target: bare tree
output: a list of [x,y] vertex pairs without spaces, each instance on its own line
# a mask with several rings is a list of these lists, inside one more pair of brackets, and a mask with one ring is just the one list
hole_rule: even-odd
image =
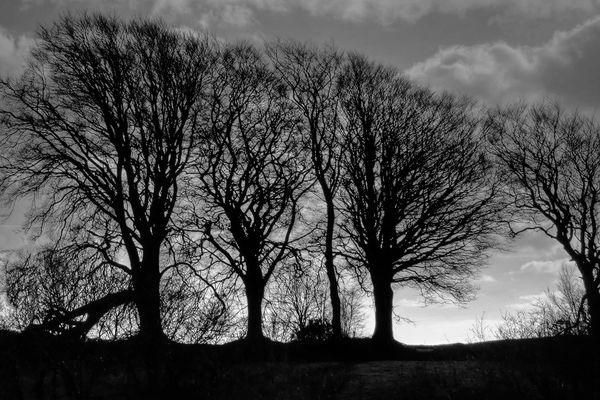
[[302,139],[309,150],[313,173],[319,185],[326,212],[323,250],[324,264],[329,282],[329,293],[331,304],[331,318],[334,337],[339,338],[342,333],[342,314],[337,273],[334,258],[334,237],[336,225],[336,216],[335,199],[339,184],[341,144],[339,132],[339,101],[337,93],[337,81],[342,68],[343,56],[332,47],[320,48],[296,42],[278,42],[266,48],[279,80],[285,83],[295,107],[303,122],[301,131]]
[[574,267],[565,267],[561,269],[558,282],[555,288],[550,288],[545,291],[545,295],[535,301],[529,310],[521,310],[514,313],[507,312],[502,315],[502,321],[495,327],[494,334],[497,339],[505,339],[547,337],[571,335],[585,335],[590,333],[590,324],[589,313],[584,301],[585,291],[581,282],[577,277],[577,272]]
[[219,343],[232,337],[240,320],[236,317],[237,287],[224,280],[214,276],[202,276],[199,270],[188,268],[173,268],[165,274],[161,283],[161,315],[166,336],[170,339],[182,343]]
[[480,313],[482,314],[477,315],[473,324],[469,329],[469,333],[466,338],[468,343],[481,342],[488,340],[491,328],[486,324],[485,319],[485,312]]
[[590,331],[590,323],[588,310],[583,299],[585,294],[584,288],[579,278],[575,267],[566,266],[561,269],[556,287],[548,288],[545,293],[532,303],[530,308],[513,312],[504,312],[501,316],[501,321],[493,327],[485,322],[485,312],[479,315],[470,329],[470,334],[467,338],[469,342],[489,340],[490,336],[500,340],[509,339],[535,338],[571,335],[587,335]]
[[585,302],[585,289],[579,277],[575,267],[565,266],[560,271],[557,285],[555,290],[546,289],[546,299],[542,299],[535,305],[543,321],[543,326],[546,332],[545,336],[576,335],[590,334],[590,317],[588,308]]
[[[77,337],[84,337],[95,327],[102,331],[98,324],[106,317],[110,310],[124,304],[133,303],[133,293],[128,287],[128,278],[123,272],[98,267],[104,261],[92,252],[70,252],[68,248],[57,250],[49,245],[33,251],[20,251],[6,263],[6,294],[12,310],[7,317],[7,324],[14,329],[21,330],[35,326],[52,333],[64,333]],[[118,323],[123,326],[123,320]]]
[[331,311],[329,304],[328,289],[326,283],[326,278],[316,263],[306,260],[301,267],[295,263],[288,263],[277,270],[269,288],[269,296],[266,316],[270,337],[280,340],[292,340],[295,333],[305,328],[311,320],[321,320],[326,321],[330,319]]
[[467,301],[474,289],[468,280],[485,259],[485,251],[494,244],[493,233],[498,230],[500,207],[483,144],[477,135],[478,122],[470,102],[457,99],[447,94],[438,95],[415,86],[399,76],[397,70],[372,63],[358,55],[350,55],[340,83],[345,129],[344,171],[342,208],[345,218],[343,229],[347,239],[345,255],[354,266],[368,270],[371,280],[375,305],[375,324],[374,339],[383,342],[392,341],[393,284],[416,287],[428,299],[440,298]]
[[346,337],[357,337],[362,336],[365,326],[366,318],[364,310],[365,304],[365,294],[361,287],[349,277],[345,280],[342,273],[340,281],[341,318],[342,334]]
[[[297,333],[306,330],[311,322],[318,321],[323,327],[327,326],[330,330],[331,338],[335,338],[332,325],[328,322],[331,318],[332,311],[329,299],[329,282],[325,275],[319,259],[307,259],[300,263],[294,262],[285,264],[280,268],[276,270],[268,288],[268,296],[265,307],[265,323],[268,336],[273,339],[283,341],[297,339]],[[365,322],[364,307],[364,293],[348,275],[345,280],[343,272],[338,280],[341,305],[341,314],[342,334],[346,337],[355,337],[362,334]]]
[[[71,252],[69,248],[58,249],[47,245],[30,251],[21,250],[7,261],[6,282],[6,293],[10,307],[2,322],[7,328],[19,330],[34,329],[78,338],[93,337],[104,339],[116,339],[133,335],[140,326],[128,275],[118,270],[102,268],[103,258],[93,251],[84,252],[80,251]],[[217,342],[228,336],[235,321],[232,317],[230,303],[232,299],[229,286],[216,281],[210,284],[196,275],[196,271],[188,269],[171,269],[161,280],[161,317],[166,335],[169,339],[190,343]]]
[[520,310],[513,313],[507,312],[503,313],[501,317],[502,321],[498,323],[493,332],[494,337],[500,340],[512,339],[535,338],[545,337],[541,328],[537,313],[523,310]]
[[[73,241],[82,249],[93,249],[104,257],[103,267],[119,270],[129,276],[139,317],[140,334],[150,339],[162,337],[159,290],[162,271],[170,267],[161,263],[161,254],[168,250],[172,226],[172,213],[177,205],[179,178],[187,165],[199,131],[204,89],[213,58],[210,40],[168,29],[163,23],[143,21],[124,22],[114,17],[84,15],[80,17],[67,16],[48,28],[42,28],[28,69],[19,80],[1,82],[3,101],[1,112],[4,124],[1,140],[0,186],[4,200],[33,199],[28,228],[37,227],[41,233],[52,230],[58,239]],[[122,263],[119,254],[127,256]]]
[[522,105],[491,111],[486,127],[494,152],[507,183],[506,191],[513,201],[521,227],[515,230],[514,234],[528,230],[537,230],[558,241],[577,266],[582,278],[591,321],[591,331],[594,336],[600,335],[600,246],[600,236],[598,232],[600,213],[600,128],[594,120],[578,114],[566,112],[557,104],[545,103],[531,106]]
[[212,260],[226,266],[243,282],[247,304],[247,339],[263,339],[262,322],[262,305],[266,286],[276,267],[291,254],[291,244],[302,236],[296,224],[301,215],[300,199],[310,186],[309,166],[303,157],[304,153],[297,134],[298,126],[284,89],[277,81],[258,50],[248,45],[231,45],[222,50],[219,67],[214,72],[218,77],[214,79],[211,94],[209,126],[212,140],[200,146],[195,172],[190,175],[189,189],[192,212],[196,217],[194,221],[202,236],[200,245]]

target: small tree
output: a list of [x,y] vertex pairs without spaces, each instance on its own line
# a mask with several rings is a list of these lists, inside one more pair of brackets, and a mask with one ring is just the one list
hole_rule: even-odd
[[276,271],[269,288],[269,298],[266,310],[266,319],[269,325],[270,337],[281,340],[289,340],[294,338],[294,333],[303,330],[311,320],[330,320],[331,311],[328,294],[328,289],[325,276],[318,266],[307,260],[303,262],[288,263]]
[[[290,340],[298,337],[294,333],[304,331],[312,319],[322,326],[330,328],[329,332],[332,338],[336,338],[333,332],[333,326],[329,322],[332,312],[329,297],[330,284],[318,259],[309,259],[298,262],[288,263],[276,271],[269,287],[267,304],[265,308],[265,318],[269,338],[280,340]],[[363,308],[364,292],[349,278],[340,273],[339,284],[339,292],[341,304],[342,337],[353,337],[361,334],[364,327],[365,318]]]
[[359,268],[368,270],[371,280],[375,305],[375,330],[372,338],[384,342],[392,341],[393,284],[413,286],[429,299],[439,297],[462,301],[468,300],[473,289],[468,280],[485,259],[485,251],[494,244],[493,234],[498,231],[501,210],[489,162],[486,157],[484,145],[477,135],[478,121],[469,102],[444,94],[438,95],[415,86],[399,76],[396,70],[369,62],[363,56],[351,55],[341,79],[341,98],[344,115],[345,141],[342,209],[345,217],[343,228],[347,240],[345,254],[348,260]]
[[515,230],[515,234],[528,230],[537,230],[556,240],[574,261],[582,278],[591,326],[591,331],[594,336],[600,335],[600,267],[600,237],[598,230],[600,218],[600,127],[593,119],[574,113],[565,112],[559,105],[546,103],[532,106],[521,105],[492,111],[486,125],[487,132],[506,183],[506,191],[519,213],[515,215],[524,228]]
[[494,330],[495,338],[502,339],[528,338],[573,335],[585,335],[590,333],[590,324],[589,313],[585,304],[585,291],[582,283],[578,280],[576,268],[571,267],[565,267],[560,271],[559,280],[556,287],[545,291],[545,295],[533,303],[530,310],[522,310],[515,313],[504,313],[501,321]]

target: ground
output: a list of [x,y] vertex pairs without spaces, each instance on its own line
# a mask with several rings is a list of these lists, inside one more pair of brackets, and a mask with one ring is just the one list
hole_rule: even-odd
[[581,399],[600,399],[598,359],[589,338],[563,338],[494,342],[469,345],[425,346],[404,346],[400,344],[376,346],[368,340],[348,340],[341,343],[301,343],[287,344],[267,342],[249,344],[242,341],[222,346],[181,345],[169,343],[149,349],[147,345],[132,340],[119,342],[76,342],[47,337],[0,332],[0,399],[321,399]]

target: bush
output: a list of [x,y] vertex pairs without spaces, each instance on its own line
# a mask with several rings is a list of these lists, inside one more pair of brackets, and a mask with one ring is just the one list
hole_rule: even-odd
[[297,330],[294,334],[294,340],[301,342],[314,342],[325,341],[331,338],[333,334],[333,330],[332,326],[330,322],[323,319],[310,319],[307,325]]

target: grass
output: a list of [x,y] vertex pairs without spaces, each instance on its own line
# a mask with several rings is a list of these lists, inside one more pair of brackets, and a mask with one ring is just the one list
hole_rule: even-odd
[[50,337],[0,332],[0,399],[318,399],[581,399],[600,399],[598,357],[593,355],[591,338],[562,338],[489,342],[468,345],[410,346],[395,344],[383,348],[366,339],[347,340],[339,343],[279,343],[267,341],[251,344],[241,341],[219,346],[167,344],[150,350],[135,340],[112,342],[71,342]]

